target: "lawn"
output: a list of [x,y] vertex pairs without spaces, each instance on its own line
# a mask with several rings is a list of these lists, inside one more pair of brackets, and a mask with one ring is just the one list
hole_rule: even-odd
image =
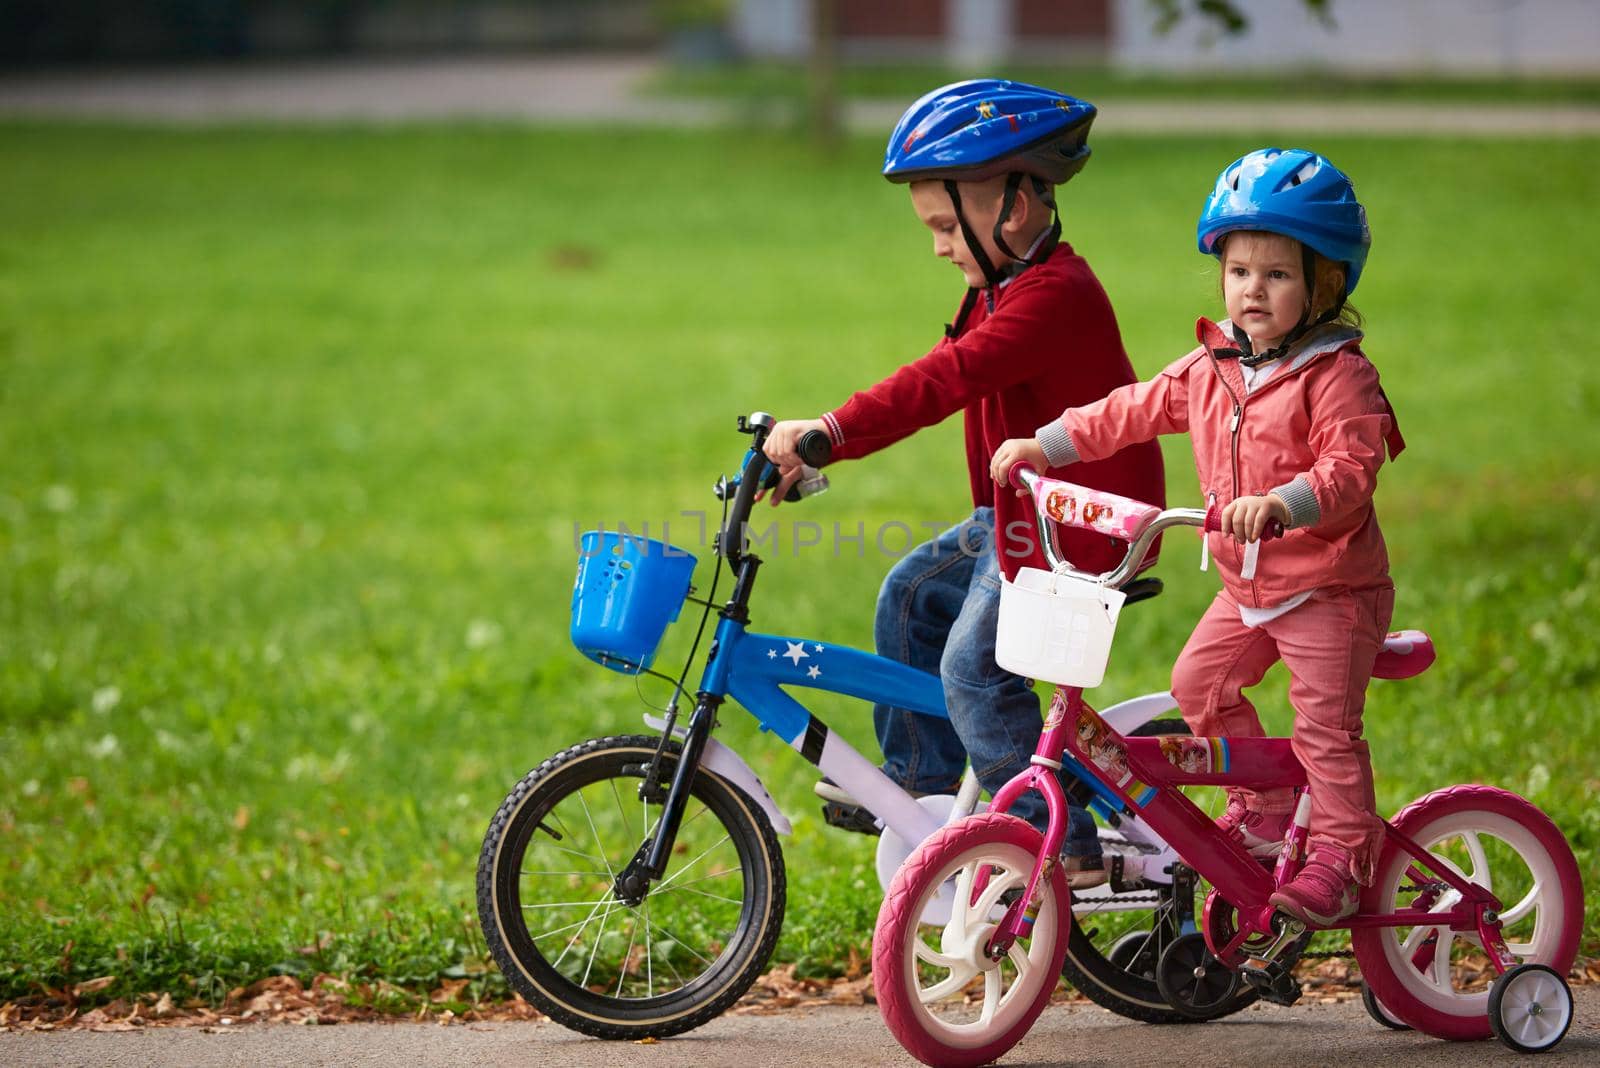
[[[158,989],[207,999],[268,972],[346,974],[418,989],[460,975],[492,990],[472,904],[473,869],[484,827],[506,789],[539,760],[580,738],[640,729],[636,684],[586,663],[565,640],[576,527],[673,522],[673,539],[705,556],[692,511],[714,508],[709,486],[742,452],[735,414],[813,415],[928,348],[962,295],[897,189],[875,177],[880,144],[855,140],[833,161],[780,132],[549,131],[508,126],[176,129],[8,123],[0,134],[0,922],[0,999],[111,975],[102,996]],[[1318,145],[1355,174],[1378,236],[1357,300],[1411,448],[1383,477],[1379,502],[1400,592],[1396,623],[1433,632],[1440,663],[1418,680],[1374,684],[1367,718],[1384,810],[1458,780],[1493,783],[1527,794],[1574,840],[1590,887],[1600,885],[1600,428],[1600,378],[1587,317],[1600,303],[1595,141],[1328,139]],[[1214,271],[1192,248],[1193,217],[1217,169],[1255,143],[1248,137],[1129,139],[1106,135],[1065,197],[1067,233],[1105,280],[1138,370],[1149,374],[1189,346],[1194,316],[1217,311]],[[866,947],[877,905],[871,842],[821,825],[808,764],[730,710],[721,736],[749,757],[795,822],[782,958],[825,973]],[[955,519],[969,506],[957,419],[877,457],[833,470],[833,490],[787,516],[851,531]],[[891,561],[869,542],[795,550],[786,527],[757,592],[755,626],[869,646],[873,589]],[[1129,613],[1103,699],[1156,689],[1216,582],[1175,542],[1162,569],[1169,593]],[[815,710],[865,750],[874,752],[867,710],[829,698]],[[1168,448],[1171,500],[1196,496],[1185,443]],[[1275,730],[1290,724],[1278,672],[1261,702]],[[1598,948],[1600,905],[1590,904],[1587,950]],[[674,632],[661,664],[688,645]]]

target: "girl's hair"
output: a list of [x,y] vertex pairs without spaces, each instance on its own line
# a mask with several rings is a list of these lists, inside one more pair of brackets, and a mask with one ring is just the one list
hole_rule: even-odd
[[[1346,272],[1344,265],[1329,259],[1316,252],[1312,252],[1314,267],[1314,283],[1308,279],[1308,286],[1311,290],[1312,318],[1314,319],[1330,308],[1343,290]],[[1361,328],[1365,319],[1357,308],[1346,299],[1335,320],[1350,327]]]

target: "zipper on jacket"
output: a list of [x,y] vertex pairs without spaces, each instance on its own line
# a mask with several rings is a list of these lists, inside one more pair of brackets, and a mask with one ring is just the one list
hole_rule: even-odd
[[[1220,371],[1220,367],[1216,357],[1208,348],[1207,354],[1211,361],[1214,373],[1233,402],[1233,412],[1229,424],[1232,485],[1232,499],[1237,499],[1239,495],[1240,481],[1238,447],[1239,430],[1242,422],[1242,409],[1248,399],[1241,401]],[[1253,577],[1250,581],[1252,599],[1259,606],[1259,597],[1256,592],[1255,583]],[[1241,572],[1243,567],[1242,551],[1238,551],[1235,563]]]

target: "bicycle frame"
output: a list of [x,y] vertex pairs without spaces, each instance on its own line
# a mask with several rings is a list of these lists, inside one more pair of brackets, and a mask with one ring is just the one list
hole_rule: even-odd
[[[1273,932],[1274,907],[1266,899],[1300,868],[1304,826],[1298,827],[1297,844],[1271,872],[1239,844],[1217,830],[1211,818],[1177,788],[1188,785],[1305,788],[1305,775],[1286,738],[1186,738],[1164,753],[1161,739],[1124,737],[1083,701],[1081,688],[1058,687],[1032,767],[1004,786],[990,808],[1003,812],[1027,789],[1043,792],[1052,817],[1041,857],[1054,858],[1065,828],[1064,799],[1049,767],[1064,751],[1072,753],[1094,779],[1117,793],[1130,812],[1138,813],[1164,840],[1183,843],[1180,856],[1238,910],[1237,932],[1229,942],[1214,949],[1224,963],[1239,964],[1245,942]],[[1411,872],[1428,877],[1461,895],[1455,905],[1444,912],[1414,907],[1383,914],[1359,913],[1332,926],[1337,929],[1363,927],[1442,926],[1477,931],[1498,971],[1515,965],[1500,937],[1496,914],[1503,906],[1493,893],[1467,880],[1386,822],[1386,833],[1415,860]],[[997,932],[996,952],[1027,929],[1022,909],[1014,907]],[[1031,900],[1047,861],[1036,864],[1024,900]],[[1179,758],[1193,770],[1178,767]]]
[[[1031,925],[1028,909],[1036,906],[1039,884],[1057,855],[1066,826],[1065,799],[1052,771],[1071,758],[1097,783],[1116,793],[1126,811],[1143,819],[1164,841],[1181,844],[1181,859],[1213,885],[1215,894],[1237,910],[1234,935],[1224,944],[1210,948],[1229,967],[1245,962],[1247,942],[1258,948],[1265,937],[1275,949],[1287,940],[1268,897],[1297,873],[1303,862],[1309,811],[1305,774],[1287,738],[1129,738],[1120,733],[1084,701],[1080,687],[1057,686],[1031,768],[1010,780],[995,797],[990,811],[1005,811],[1028,789],[1043,793],[1051,819],[1025,894],[1009,908],[991,943],[991,955],[1003,954]],[[1516,965],[1500,934],[1498,915],[1503,906],[1493,893],[1471,882],[1385,821],[1386,834],[1414,859],[1408,870],[1460,895],[1447,911],[1413,907],[1380,914],[1357,912],[1331,928],[1430,926],[1475,931],[1498,973]],[[1228,786],[1249,788],[1292,787],[1299,791],[1299,806],[1285,853],[1271,872],[1219,828],[1179,787],[1188,785]],[[1125,563],[1105,576],[1085,575],[1051,557],[1057,571],[1114,586],[1125,580],[1153,536],[1166,526],[1202,524],[1206,515],[1194,509],[1172,509],[1154,518],[1132,537]],[[1037,495],[1037,476],[1030,470],[1015,474]],[[1437,889],[1423,900],[1429,906],[1439,898]],[[975,880],[976,894],[986,879]]]
[[[749,631],[748,606],[761,559],[747,552],[746,522],[768,462],[760,448],[764,434],[761,412],[748,421],[756,440],[744,457],[726,524],[717,536],[717,551],[734,571],[735,588],[722,607],[696,696],[696,706],[683,733],[683,755],[672,777],[658,827],[616,879],[617,896],[624,901],[638,901],[665,868],[693,779],[707,747],[720,705],[730,696],[753,715],[763,729],[777,735],[830,778],[844,787],[906,842],[919,842],[942,826],[942,820],[887,777],[881,770],[785,691],[786,686],[815,689],[908,709],[924,715],[948,718],[940,677],[874,654],[817,640]],[[1091,789],[1090,805],[1105,814],[1122,809],[1122,800],[1068,757],[1065,768]]]

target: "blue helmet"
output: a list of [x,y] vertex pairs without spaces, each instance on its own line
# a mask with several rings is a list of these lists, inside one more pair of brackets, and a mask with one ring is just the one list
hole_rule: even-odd
[[1345,297],[1354,291],[1367,258],[1371,240],[1365,212],[1348,177],[1323,156],[1305,149],[1261,148],[1242,157],[1223,170],[1199,218],[1196,232],[1199,251],[1216,256],[1218,237],[1235,230],[1265,231],[1293,237],[1325,258],[1345,265]]
[[904,113],[888,140],[882,174],[892,182],[931,180],[980,181],[1003,174],[1022,173],[1051,184],[1063,184],[1081,169],[1091,153],[1085,139],[1097,109],[1084,101],[1034,85],[998,79],[977,79],[950,84],[925,94]]

